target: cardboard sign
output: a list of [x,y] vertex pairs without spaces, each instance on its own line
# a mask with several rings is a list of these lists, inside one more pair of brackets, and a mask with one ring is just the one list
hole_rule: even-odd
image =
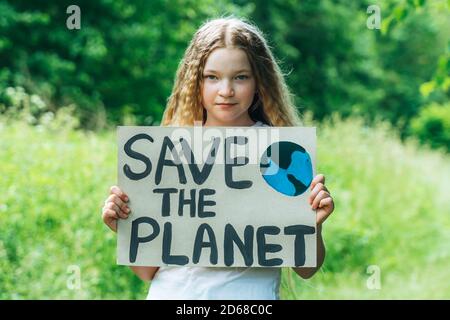
[[309,185],[315,175],[316,141],[315,128],[293,127],[154,127],[118,126],[118,185],[129,197],[130,216],[126,220],[120,219],[118,225],[117,264],[144,266],[205,266],[260,267],[293,266],[314,267],[316,263],[316,217],[307,200],[310,193]]

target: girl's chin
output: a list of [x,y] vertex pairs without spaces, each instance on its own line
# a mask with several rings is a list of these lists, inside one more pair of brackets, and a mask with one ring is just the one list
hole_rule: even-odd
[[239,118],[239,114],[234,113],[236,112],[226,111],[220,111],[216,113],[215,113],[213,117],[212,118],[216,120],[218,122],[230,122],[234,121]]

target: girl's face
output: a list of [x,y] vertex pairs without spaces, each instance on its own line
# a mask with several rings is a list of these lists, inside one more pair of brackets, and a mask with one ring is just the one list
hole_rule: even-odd
[[255,123],[250,117],[248,112],[255,95],[256,85],[246,53],[242,50],[237,48],[220,48],[212,51],[206,62],[203,74],[202,99],[203,106],[207,112],[207,118],[205,126],[249,126]]

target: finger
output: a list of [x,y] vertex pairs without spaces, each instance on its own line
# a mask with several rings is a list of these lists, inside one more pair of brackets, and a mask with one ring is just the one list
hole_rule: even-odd
[[128,202],[129,198],[128,197],[120,188],[116,186],[112,186],[110,189],[110,194],[115,194],[123,200],[123,201]]
[[117,214],[119,218],[126,219],[128,216],[129,215],[124,212],[123,212],[117,204],[113,202],[109,202],[106,206],[108,209],[114,210]]
[[319,183],[315,185],[314,190],[313,188],[308,198],[308,202],[311,204],[319,192],[320,192],[323,185],[322,183]]
[[319,192],[322,190],[329,192],[327,188],[323,184],[319,182],[314,188],[311,192],[310,196],[308,198],[308,202],[311,204]]
[[113,194],[109,196],[107,201],[115,203],[120,209],[122,212],[128,215],[130,212],[131,211],[126,203],[125,203],[115,194]]
[[327,191],[321,190],[320,190],[316,197],[315,197],[311,206],[313,210],[316,210],[318,207],[321,200],[327,197],[330,197],[330,195]]
[[323,174],[320,174],[316,175],[314,179],[312,181],[310,186],[310,190],[313,190],[316,184],[320,183],[325,184],[325,176]]
[[332,198],[331,197],[327,197],[327,198],[321,200],[319,204],[319,207],[322,208],[329,206],[331,208],[328,210],[322,210],[318,213],[317,218],[317,224],[322,224],[329,216],[333,211],[334,207],[334,203]]
[[[334,209],[334,202],[332,197],[330,196],[328,196],[324,198],[319,202],[318,208],[322,208],[329,207],[331,209]],[[334,210],[330,210],[332,211]]]
[[115,211],[110,209],[107,209],[103,211],[103,220],[106,225],[112,230],[116,232],[117,230],[117,215]]
[[109,208],[105,208],[103,211],[102,217],[104,222],[108,224],[109,223],[113,220],[117,220],[118,218],[116,211],[113,211],[115,210]]

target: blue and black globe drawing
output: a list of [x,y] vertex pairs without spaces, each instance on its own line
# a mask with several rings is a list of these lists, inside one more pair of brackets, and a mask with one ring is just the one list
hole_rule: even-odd
[[303,147],[294,143],[286,141],[280,141],[270,145],[261,157],[260,164],[260,170],[264,179],[272,188],[281,193],[290,196],[298,196],[305,192],[311,184],[313,176],[311,159],[309,155]]

